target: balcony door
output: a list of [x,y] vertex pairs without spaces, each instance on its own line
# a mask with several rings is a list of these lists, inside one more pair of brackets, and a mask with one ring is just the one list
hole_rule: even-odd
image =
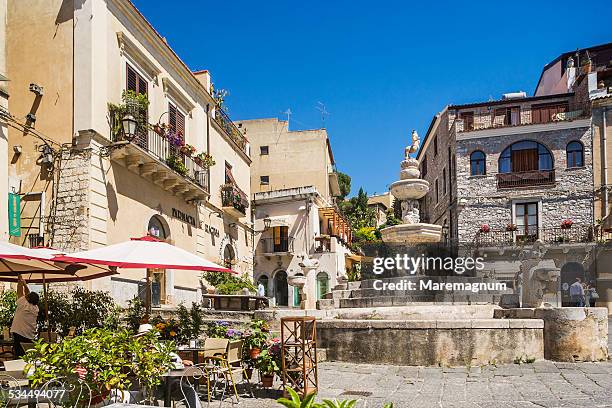
[[538,202],[530,202],[528,203],[519,203],[515,204],[515,223],[517,227],[517,240],[531,242],[535,241],[538,237]]
[[273,229],[273,252],[288,252],[288,246],[289,242],[288,235],[288,226],[274,226]]
[[539,168],[539,156],[537,147],[532,149],[512,150],[512,172],[524,172],[538,170]]
[[[148,149],[147,127],[148,121],[148,108],[142,106],[135,101],[126,98],[127,112],[137,120],[138,124],[136,131],[136,137],[134,141],[137,145],[145,149]],[[138,72],[128,64],[126,64],[126,90],[134,92],[133,93],[148,96],[148,81]]]

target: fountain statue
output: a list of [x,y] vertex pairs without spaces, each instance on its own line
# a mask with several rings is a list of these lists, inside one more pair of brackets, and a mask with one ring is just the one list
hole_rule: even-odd
[[392,195],[401,202],[402,216],[403,223],[398,225],[388,227],[381,230],[382,238],[384,242],[393,243],[434,243],[440,241],[442,227],[434,224],[421,223],[419,212],[419,199],[423,198],[429,190],[429,183],[425,180],[420,179],[419,161],[409,155],[416,154],[420,145],[420,140],[417,132],[413,129],[412,136],[412,143],[405,148],[405,158],[401,163],[400,180],[391,184],[390,189]]
[[545,306],[561,306],[558,292],[559,288],[560,270],[553,259],[546,259],[545,255],[548,251],[548,249],[541,240],[537,240],[531,248],[526,248],[521,251],[519,276],[522,289],[521,292],[522,307],[539,308]]

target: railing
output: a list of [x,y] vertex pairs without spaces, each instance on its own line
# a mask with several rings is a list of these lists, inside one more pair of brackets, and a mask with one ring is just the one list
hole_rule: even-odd
[[249,205],[248,200],[243,192],[237,187],[232,184],[226,184],[221,187],[222,207],[232,207],[237,210],[244,215],[246,214],[246,209]]
[[264,238],[260,239],[260,246],[261,252],[266,253],[293,253],[294,247],[294,237],[290,236],[285,237],[269,238]]
[[[173,145],[163,132],[157,132],[149,125],[147,126],[139,124],[137,128],[136,137],[130,141],[149,154],[155,159],[165,164],[177,173],[194,182],[207,191],[209,191],[209,172],[208,168],[201,166],[191,157],[187,155],[181,150],[180,146]],[[111,122],[111,140],[114,142],[126,140],[122,132],[113,132],[113,125]]]
[[229,117],[220,107],[216,107],[214,115],[214,119],[217,124],[221,127],[236,145],[244,152],[248,155],[247,147],[248,141],[241,131],[240,131]]
[[499,173],[496,175],[497,179],[497,187],[500,189],[508,188],[525,187],[541,185],[549,185],[555,183],[555,170],[535,170],[533,171],[503,173]]
[[531,244],[538,240],[547,243],[584,243],[593,242],[600,237],[596,236],[594,227],[587,225],[574,225],[569,228],[553,227],[555,228],[540,228],[532,234],[527,234],[523,231],[493,230],[486,232],[478,231],[474,238],[474,243],[478,246],[482,247],[493,246],[506,246]]
[[315,252],[320,253],[326,252],[330,252],[331,250],[331,237],[329,236],[320,236],[315,238],[316,244],[315,248]]
[[28,237],[29,248],[34,248],[41,247],[45,246],[44,240],[44,236],[41,236],[37,233],[33,234],[28,234],[27,239]]
[[[465,132],[508,127],[512,127],[536,124],[542,124],[576,120],[589,117],[590,111],[588,107],[584,107],[584,109],[574,108],[574,110],[565,112],[551,113],[547,121],[533,121],[533,111],[531,107],[526,107],[515,119],[507,119],[505,115],[494,115],[495,109],[491,111],[484,111],[475,113],[473,121],[469,127],[466,127],[463,119],[459,118],[455,119],[451,127],[457,132]],[[516,100],[514,104],[519,104],[521,100]]]

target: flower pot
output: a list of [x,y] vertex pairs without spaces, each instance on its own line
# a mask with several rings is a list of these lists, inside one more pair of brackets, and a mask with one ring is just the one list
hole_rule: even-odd
[[256,360],[259,356],[261,352],[261,349],[256,347],[252,347],[250,351],[250,356],[252,360]]
[[253,373],[253,369],[251,368],[245,368],[244,373],[247,380],[250,381],[252,378]]
[[267,388],[271,388],[273,385],[274,377],[273,373],[272,375],[268,374],[263,374],[261,377],[261,382],[263,387]]

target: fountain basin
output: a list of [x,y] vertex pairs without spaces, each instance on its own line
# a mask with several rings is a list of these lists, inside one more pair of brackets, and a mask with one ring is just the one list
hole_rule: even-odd
[[425,196],[429,190],[429,184],[426,180],[416,179],[406,179],[404,180],[400,180],[395,182],[390,185],[390,191],[393,196],[397,199],[401,201],[412,200],[417,200]]
[[442,226],[434,224],[417,223],[415,224],[401,224],[385,228],[380,231],[384,242],[395,243],[410,243],[414,244],[425,243],[436,243],[441,240]]

